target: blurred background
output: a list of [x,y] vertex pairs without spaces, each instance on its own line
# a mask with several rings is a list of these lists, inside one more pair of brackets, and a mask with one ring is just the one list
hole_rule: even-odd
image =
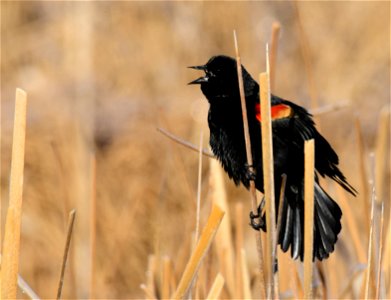
[[[172,142],[155,129],[161,127],[197,145],[202,131],[204,135],[204,146],[208,144],[207,103],[198,87],[186,85],[200,74],[185,67],[205,63],[211,55],[222,54],[234,56],[233,29],[237,32],[242,62],[255,79],[265,68],[265,43],[270,42],[272,23],[278,21],[281,25],[277,56],[275,94],[315,111],[317,107],[343,106],[317,116],[321,131],[340,156],[340,166],[350,182],[361,194],[356,198],[347,198],[357,222],[363,219],[360,203],[366,200],[359,159],[363,156],[368,177],[371,173],[369,153],[377,149],[380,124],[389,110],[390,96],[390,2],[215,2],[148,2],[8,1],[1,3],[1,221],[3,226],[7,207],[15,91],[18,86],[28,92],[28,105],[20,273],[41,298],[54,298],[59,276],[69,210],[77,209],[76,222],[69,262],[64,283],[64,298],[139,298],[145,296],[139,285],[146,281],[148,254],[175,257],[177,261],[187,262],[189,253],[184,242],[194,232],[197,185],[198,157],[196,153]],[[374,160],[382,163],[378,199],[384,200],[389,212],[389,147],[386,139],[386,151]],[[225,180],[230,204],[243,203],[245,225],[250,205],[246,191]],[[335,254],[346,259],[346,273],[354,263],[348,232],[343,230]],[[202,222],[209,213],[208,190],[209,158],[205,158],[203,166],[202,203]],[[251,228],[245,226],[248,237],[249,266],[256,268]],[[361,156],[357,135],[357,123],[362,128],[364,152]],[[334,186],[327,181],[329,193],[335,196]],[[368,247],[364,238],[361,246]]]

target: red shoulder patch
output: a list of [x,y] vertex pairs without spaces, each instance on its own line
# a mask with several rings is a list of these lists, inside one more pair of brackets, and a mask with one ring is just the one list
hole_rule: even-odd
[[[290,117],[292,114],[292,108],[289,106],[285,104],[276,104],[278,105],[273,105],[271,108],[271,116],[272,120],[273,120]],[[256,116],[257,120],[261,122],[261,115],[260,108],[260,104],[257,103],[256,106]]]

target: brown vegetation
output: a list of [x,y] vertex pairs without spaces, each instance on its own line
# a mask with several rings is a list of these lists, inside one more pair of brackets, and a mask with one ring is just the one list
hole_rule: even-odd
[[[199,90],[185,85],[197,75],[185,67],[204,63],[212,55],[222,53],[235,56],[231,32],[236,28],[242,62],[254,77],[266,69],[264,45],[271,40],[274,20],[281,24],[273,88],[276,94],[314,110],[348,104],[317,115],[321,130],[340,155],[342,169],[350,181],[360,191],[357,198],[349,196],[328,180],[322,183],[343,209],[343,228],[335,251],[327,261],[315,269],[314,295],[330,298],[343,297],[347,298],[374,297],[389,298],[391,241],[390,220],[389,102],[390,66],[390,2],[297,2],[297,10],[291,2],[79,2],[63,1],[35,2],[10,1],[1,3],[1,221],[3,238],[9,194],[15,90],[18,86],[27,92],[28,97],[19,274],[42,299],[56,296],[67,232],[68,213],[74,208],[77,212],[62,292],[63,298],[135,298],[173,295],[194,247],[198,166],[198,154],[172,142],[155,129],[160,126],[197,145],[201,129],[207,145],[206,101]],[[204,228],[214,199],[227,197],[225,214],[215,241],[224,240],[226,244],[214,242],[203,262],[192,296],[246,297],[259,295],[258,266],[255,241],[246,216],[250,208],[248,191],[236,187],[224,177],[224,190],[216,189],[218,172],[205,156],[202,171],[200,229]],[[278,251],[280,298],[303,297],[303,266]],[[371,265],[369,276],[365,276],[365,266],[369,260]],[[379,216],[384,201],[384,219]],[[371,230],[373,248],[368,248]],[[18,298],[28,297],[18,289]],[[375,152],[374,160],[370,161],[369,152]],[[371,200],[375,202],[371,217]],[[382,227],[383,239],[378,238]]]

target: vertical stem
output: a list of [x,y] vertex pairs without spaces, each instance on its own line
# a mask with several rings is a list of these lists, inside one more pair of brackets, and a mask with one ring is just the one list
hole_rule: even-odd
[[305,219],[304,246],[304,297],[307,299],[313,299],[313,289],[312,285],[313,273],[313,232],[314,210],[314,151],[315,153],[314,144],[314,140],[305,141],[305,175],[304,198],[305,210],[304,215]]
[[270,91],[269,72],[260,74],[260,84],[261,118],[262,143],[264,187],[266,206],[266,217],[267,237],[266,244],[267,250],[266,261],[268,280],[267,279],[268,289],[268,298],[274,298],[274,291],[273,268],[275,260],[275,246],[276,242],[275,233],[276,226],[274,180],[274,167],[272,135]]
[[56,299],[60,299],[61,297],[64,278],[66,265],[67,262],[70,245],[75,217],[76,211],[73,209],[69,214],[68,224],[66,240],[64,250],[62,264],[59,282]]
[[90,164],[91,168],[91,195],[90,202],[91,200],[90,209],[90,249],[91,252],[90,257],[90,265],[91,269],[90,274],[91,278],[90,279],[90,297],[95,299],[95,267],[96,245],[96,158],[95,153],[91,153],[91,160]]
[[[72,150],[69,169],[69,192],[72,197],[72,205],[77,211],[79,220],[75,225],[74,245],[70,262],[70,266],[75,274],[75,287],[71,289],[73,293],[72,298],[90,298],[91,262],[91,240],[90,224],[91,210],[91,190],[90,186],[91,178],[90,156],[94,140],[93,136],[94,118],[94,58],[95,2],[91,1],[75,2],[68,1],[65,7],[64,15],[67,21],[65,27],[65,41],[70,49],[65,56],[67,72],[72,75],[73,95],[70,110],[72,114],[72,137],[69,141],[72,145]],[[76,264],[77,261],[83,262],[83,266]]]
[[200,213],[200,209],[201,191],[202,170],[202,159],[203,139],[203,133],[201,130],[200,136],[199,153],[198,172],[197,194],[196,205],[196,221],[195,240],[195,244],[197,243],[199,234]]
[[367,265],[365,283],[365,294],[364,298],[369,300],[371,296],[370,292],[371,288],[371,281],[373,281],[373,278],[371,278],[373,274],[373,240],[374,218],[374,210],[376,194],[375,193],[374,183],[372,181],[372,186],[371,207],[371,217],[369,227],[370,225],[369,233],[368,252],[367,261]]
[[9,206],[7,212],[4,237],[2,264],[1,267],[1,299],[15,299],[17,291],[17,283],[19,262],[20,246],[21,214],[22,207],[23,185],[24,160],[25,148],[26,117],[27,101],[27,96],[26,92],[20,89],[16,89],[14,125],[11,166],[9,196]]
[[383,244],[383,237],[384,217],[384,202],[382,202],[381,205],[380,230],[379,228],[379,240],[378,253],[377,268],[376,287],[375,299],[379,299],[380,293],[381,284],[382,276],[381,278],[382,268],[382,260],[383,254],[382,256]]
[[[241,104],[243,120],[244,134],[245,138],[246,152],[247,162],[250,167],[250,171],[255,173],[253,166],[253,160],[251,150],[251,143],[250,139],[246,105],[244,88],[242,72],[241,63],[236,35],[236,33],[234,30],[234,38],[236,57],[239,88]],[[265,278],[263,268],[264,265],[263,260],[263,255],[261,235],[260,232],[255,232],[255,236],[257,247],[258,261],[259,265],[261,293],[261,297],[264,298],[266,297],[265,284]],[[258,213],[257,212],[257,204],[255,184],[254,180],[250,180],[250,189],[252,208],[254,214]]]
[[[221,272],[225,279],[226,283],[226,289],[228,292],[228,297],[233,297],[235,293],[234,288],[235,284],[234,251],[232,237],[232,228],[229,203],[228,205],[226,190],[224,184],[224,180],[223,171],[218,161],[214,159],[215,160],[210,160],[210,178],[209,197],[212,201],[212,203],[218,205],[226,213],[215,238],[215,252],[218,256],[219,265],[221,266]],[[241,215],[240,218],[235,220],[243,220]]]
[[170,281],[172,276],[173,276],[171,268],[171,261],[169,257],[165,256],[163,259],[163,267],[162,282],[161,295],[162,299],[169,299],[170,295]]
[[369,194],[368,189],[368,178],[365,161],[366,157],[365,148],[361,126],[360,120],[356,115],[355,120],[356,138],[357,142],[359,159],[360,172],[362,192],[362,215],[364,216],[366,224],[369,224],[370,220],[368,205]]
[[384,182],[385,176],[386,164],[383,162],[386,160],[388,147],[389,141],[390,130],[389,119],[390,115],[388,107],[384,107],[380,112],[379,121],[378,131],[376,144],[375,157],[376,162],[375,163],[375,173],[376,195],[377,203],[380,204],[383,200],[385,188]]

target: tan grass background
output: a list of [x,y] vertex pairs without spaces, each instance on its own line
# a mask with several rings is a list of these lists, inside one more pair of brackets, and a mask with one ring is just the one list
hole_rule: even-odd
[[[55,297],[60,270],[68,213],[73,208],[78,209],[69,263],[64,283],[63,297],[136,298],[145,296],[139,285],[145,281],[149,253],[174,258],[176,266],[183,266],[188,258],[189,239],[195,227],[198,154],[172,143],[156,131],[156,127],[161,126],[194,143],[198,143],[201,129],[207,142],[207,103],[198,88],[186,84],[200,74],[185,67],[205,63],[211,55],[223,53],[234,57],[232,30],[237,30],[242,62],[254,77],[265,69],[264,44],[270,41],[272,22],[279,21],[281,25],[277,62],[275,94],[310,108],[310,99],[295,9],[291,2],[73,2],[69,1],[31,2],[1,2],[1,224],[4,225],[8,194],[15,87],[23,88],[28,94],[28,99],[24,191],[20,265],[19,273],[42,298]],[[329,2],[298,2],[302,24],[310,46],[313,78],[319,106],[349,102],[348,107],[319,116],[322,132],[340,155],[342,171],[361,194],[356,199],[347,195],[350,209],[359,227],[362,247],[367,248],[366,224],[361,206],[364,198],[360,175],[358,146],[354,123],[357,117],[361,124],[365,149],[365,161],[370,175],[368,153],[376,148],[381,109],[390,105],[390,2]],[[332,295],[336,296],[344,287],[346,277],[358,262],[345,222],[334,257],[345,266],[330,281]],[[232,205],[238,202],[244,203],[243,223],[248,224],[247,213],[250,209],[247,193],[226,180],[228,200]],[[384,162],[383,193],[377,197],[385,201],[385,224],[389,224],[389,185],[390,177],[388,148],[385,156],[377,161]],[[96,201],[96,239],[92,273],[89,246],[91,235],[88,229],[94,194]],[[205,222],[211,205],[207,203],[209,164],[204,158],[201,221]],[[256,269],[255,247],[250,228],[246,226],[245,232],[249,269]],[[330,183],[329,192],[337,198],[337,192]]]

